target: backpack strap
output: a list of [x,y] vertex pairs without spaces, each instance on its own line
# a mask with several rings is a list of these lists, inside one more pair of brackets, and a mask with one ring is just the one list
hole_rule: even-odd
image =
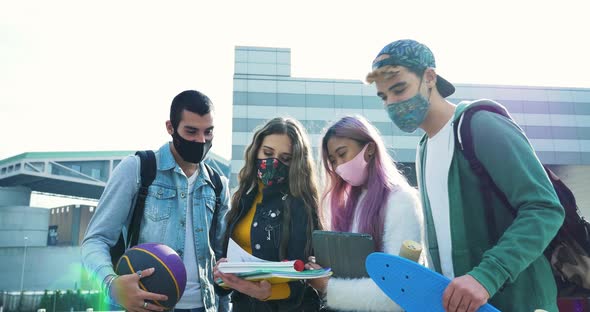
[[210,243],[214,242],[215,238],[215,234],[217,230],[217,221],[220,208],[221,204],[221,194],[223,187],[220,176],[216,171],[207,164],[203,163],[206,169],[213,184],[212,187],[215,193],[216,197],[214,210],[212,218],[211,225],[209,231],[209,239]]
[[470,107],[466,108],[459,122],[454,124],[455,137],[471,167],[479,177],[486,170],[477,158],[475,154],[473,139],[471,132],[471,120],[474,114],[480,111],[489,111],[503,116],[511,120],[512,120],[511,116],[508,113],[505,108],[498,103],[491,100],[484,99],[478,100],[471,103]]
[[146,151],[140,151],[136,152],[140,162],[139,171],[140,169],[141,185],[138,191],[134,206],[132,208],[132,217],[129,224],[126,237],[122,231],[115,245],[111,247],[109,251],[113,267],[115,268],[120,258],[128,247],[137,245],[142,216],[144,211],[146,197],[147,197],[149,187],[155,178],[157,170],[155,157],[155,153],[150,150]]
[[146,198],[148,193],[148,189],[154,180],[156,175],[157,169],[155,155],[154,151],[149,150],[145,151],[138,151],[135,155],[139,156],[141,167],[140,166],[141,181],[141,185],[138,191],[137,197],[131,221],[128,229],[127,238],[127,247],[135,246],[138,242],[141,221],[144,211]]
[[511,117],[503,106],[498,103],[491,100],[483,99],[472,102],[470,106],[465,111],[459,121],[454,123],[455,142],[459,145],[461,150],[471,169],[480,178],[480,190],[484,197],[484,202],[486,219],[489,223],[488,230],[489,239],[491,244],[495,244],[499,238],[493,208],[491,207],[492,199],[492,193],[496,193],[501,200],[509,207],[514,218],[516,213],[501,190],[495,184],[483,165],[478,159],[475,153],[473,138],[471,131],[471,121],[473,116],[480,111],[487,111],[501,115],[511,120]]

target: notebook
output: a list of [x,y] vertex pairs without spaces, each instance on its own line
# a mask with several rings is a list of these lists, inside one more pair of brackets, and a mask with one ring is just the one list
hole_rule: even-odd
[[[330,268],[324,268],[320,269],[314,270],[309,270],[290,272],[286,272],[267,270],[260,270],[244,273],[239,273],[235,275],[245,280],[254,281],[266,280],[272,284],[282,283],[299,280],[303,280],[327,277],[332,275]],[[220,279],[216,281],[220,286],[224,287],[226,286],[224,282]]]
[[358,278],[369,277],[365,267],[365,260],[369,254],[375,252],[374,242],[371,235],[367,234],[343,232],[323,231],[314,231],[312,235],[312,240],[315,258],[317,263],[325,268],[331,268],[334,277],[349,278]]
[[[325,268],[314,270],[304,270],[304,264],[302,260],[282,261],[269,261],[253,256],[239,246],[234,240],[230,238],[228,243],[227,262],[222,262],[217,265],[220,272],[234,274],[242,279],[254,281],[267,280],[272,284],[279,283],[283,283],[296,280],[305,280],[326,277],[332,275],[330,268]],[[217,279],[216,283],[223,287],[227,287],[221,279]]]

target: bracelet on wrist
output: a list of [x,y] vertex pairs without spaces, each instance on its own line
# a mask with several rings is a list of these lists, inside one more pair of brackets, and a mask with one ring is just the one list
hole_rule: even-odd
[[109,284],[111,280],[114,276],[114,274],[108,274],[110,275],[105,276],[101,284],[101,291],[106,294],[106,288],[108,284]]
[[113,274],[111,274],[106,277],[105,278],[103,285],[103,291],[104,293],[107,297],[112,299],[111,296],[111,288],[114,281],[114,280],[118,278],[120,276]]

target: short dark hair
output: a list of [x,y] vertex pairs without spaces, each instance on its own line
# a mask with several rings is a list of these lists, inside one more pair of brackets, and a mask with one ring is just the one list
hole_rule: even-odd
[[179,124],[184,110],[199,114],[201,117],[209,113],[213,110],[213,105],[210,99],[204,94],[198,91],[194,90],[187,90],[182,92],[175,96],[172,102],[170,110],[170,120],[175,130],[176,130]]
[[408,70],[408,71],[417,75],[419,77],[417,78],[422,78],[427,68],[423,67],[409,66],[405,66]]

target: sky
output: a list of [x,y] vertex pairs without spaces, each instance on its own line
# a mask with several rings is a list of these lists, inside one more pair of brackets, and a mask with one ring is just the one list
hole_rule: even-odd
[[588,1],[393,1],[307,1],[91,1],[34,0],[17,1],[0,0],[0,159],[26,152],[47,151],[83,151],[156,149],[170,138],[165,129],[172,97],[185,89],[197,89],[208,95],[216,107],[216,128],[212,151],[228,159],[231,154],[231,128],[234,46],[282,47],[291,49],[292,76],[311,78],[362,79],[369,70],[372,59],[385,44],[398,39],[412,38],[427,44],[435,55],[438,73],[455,83],[544,86],[590,88],[590,42],[588,38]]

